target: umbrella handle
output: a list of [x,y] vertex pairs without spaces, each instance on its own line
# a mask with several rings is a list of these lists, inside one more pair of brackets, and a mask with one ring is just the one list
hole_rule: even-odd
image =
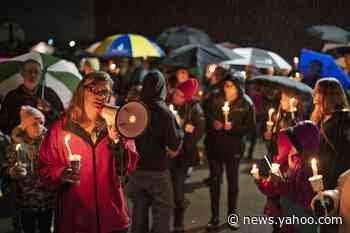
[[41,85],[42,86],[41,93],[41,99],[45,100],[44,99],[45,90],[46,82],[45,78],[46,70],[47,69],[44,69],[42,75],[41,80],[42,78]]

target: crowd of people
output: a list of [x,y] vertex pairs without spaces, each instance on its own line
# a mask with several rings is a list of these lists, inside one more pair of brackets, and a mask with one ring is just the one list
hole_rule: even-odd
[[[224,170],[227,178],[227,215],[236,214],[239,189],[239,165],[246,152],[248,161],[253,160],[255,140],[262,136],[269,154],[266,159],[279,165],[279,174],[269,171],[263,162],[259,163],[260,172],[253,172],[257,187],[266,197],[265,214],[276,218],[287,214],[283,204],[285,198],[310,216],[319,216],[332,211],[332,207],[340,206],[340,214],[345,219],[341,226],[321,226],[321,232],[342,232],[349,231],[348,201],[345,197],[349,192],[349,179],[350,160],[347,156],[347,146],[350,141],[350,116],[347,92],[336,79],[329,77],[318,77],[316,71],[303,82],[313,88],[312,99],[303,97],[293,90],[283,89],[267,89],[263,87],[247,85],[248,80],[255,76],[257,71],[244,73],[236,69],[228,69],[218,65],[208,66],[205,81],[193,75],[187,67],[178,67],[174,70],[152,69],[146,62],[137,64],[126,83],[118,74],[101,71],[98,59],[87,58],[81,70],[84,76],[74,92],[69,106],[65,110],[57,93],[40,82],[42,71],[41,64],[34,60],[24,61],[21,70],[23,84],[8,93],[1,103],[0,116],[0,129],[3,135],[10,135],[10,144],[0,164],[2,192],[12,197],[12,220],[16,232],[35,233],[37,227],[41,233],[55,232],[62,233],[121,233],[130,231],[136,233],[152,232],[156,233],[185,232],[185,211],[188,206],[185,196],[185,181],[193,167],[200,165],[204,152],[208,165],[208,178],[203,181],[209,188],[211,217],[206,228],[209,232],[220,228],[220,198]],[[107,124],[101,113],[105,104],[121,105],[130,101],[141,101],[149,110],[150,122],[144,133],[135,139],[122,138],[116,129]],[[312,174],[310,158],[316,158],[324,181],[325,195],[329,204],[320,208],[320,196],[315,193],[309,181]],[[274,224],[273,233],[299,232],[296,226]],[[132,207],[130,221],[126,198],[131,199]],[[240,227],[239,223],[229,225],[230,230],[236,230]],[[76,170],[74,157],[79,157],[80,167]],[[268,110],[272,107],[277,110],[268,118]],[[128,177],[126,184],[120,177],[124,175]],[[203,137],[204,149],[199,148]],[[269,69],[260,72],[274,72]],[[315,70],[316,62],[310,69]],[[346,61],[350,64],[350,55]],[[268,120],[272,125],[264,124]],[[43,88],[45,95],[41,95]]]

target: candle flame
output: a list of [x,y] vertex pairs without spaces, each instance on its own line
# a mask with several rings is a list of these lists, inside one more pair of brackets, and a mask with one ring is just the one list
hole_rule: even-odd
[[135,123],[136,121],[136,116],[135,115],[131,115],[129,118],[129,122],[131,123]]
[[223,111],[225,112],[229,112],[230,110],[229,103],[227,100],[222,108]]
[[64,139],[65,143],[66,146],[68,150],[69,156],[72,155],[71,149],[69,145],[69,141],[71,137],[71,135],[69,134],[67,134]]
[[16,151],[19,151],[21,148],[21,144],[17,144],[16,147]]
[[255,170],[257,169],[257,165],[255,164],[254,163],[252,169]]
[[274,113],[275,109],[274,108],[270,108],[269,111],[269,116],[270,116]]
[[216,64],[211,64],[208,69],[210,73],[213,73],[215,70],[217,66]]

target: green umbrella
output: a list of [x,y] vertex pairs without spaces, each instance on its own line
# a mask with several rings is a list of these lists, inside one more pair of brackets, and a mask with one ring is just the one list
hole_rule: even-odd
[[3,95],[19,86],[23,82],[22,78],[20,74],[20,70],[22,65],[26,60],[31,59],[38,61],[41,65],[43,72],[43,80],[42,78],[43,85],[50,87],[55,90],[55,91],[61,99],[64,105],[67,106],[70,100],[75,89],[82,78],[76,66],[71,62],[49,55],[36,52],[32,52],[16,57],[15,57],[0,63],[0,91]]

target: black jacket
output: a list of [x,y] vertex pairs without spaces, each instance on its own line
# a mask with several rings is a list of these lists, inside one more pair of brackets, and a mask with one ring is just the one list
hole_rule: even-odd
[[213,95],[212,99],[207,111],[207,132],[206,145],[209,146],[211,154],[209,159],[225,159],[229,156],[242,155],[244,148],[244,137],[255,130],[256,122],[255,109],[252,100],[245,94],[242,76],[230,76],[226,80],[232,81],[239,91],[239,95],[237,99],[229,104],[230,108],[228,119],[232,124],[232,130],[227,130],[223,129],[219,130],[214,129],[213,125],[214,119],[224,123],[224,117],[222,109],[226,100],[225,99],[223,90]]
[[181,131],[179,128],[173,115],[165,104],[166,92],[165,80],[162,74],[158,71],[150,71],[146,76],[143,84],[143,88],[141,94],[141,99],[149,109],[150,113],[150,123],[144,134],[139,137],[135,140],[137,150],[141,158],[137,169],[155,171],[161,171],[169,169],[168,158],[166,151],[166,147],[176,152],[180,148],[182,140],[181,135]]
[[[28,105],[33,107],[37,107],[38,100],[41,96],[41,86],[38,90],[35,95],[31,95],[26,92],[23,85],[11,91],[5,96],[4,100],[1,105],[0,116],[0,130],[9,135],[13,129],[20,124],[20,110],[22,105]],[[50,112],[43,112],[46,118],[46,127],[50,126],[53,122],[59,118],[60,114],[64,111],[64,107],[60,99],[53,89],[45,87],[44,95],[44,99],[50,104]]]
[[350,168],[350,157],[349,153],[350,137],[350,113],[347,111],[338,111],[333,114],[331,118],[324,122],[321,126],[320,150],[319,155],[320,168],[320,172],[323,176],[324,180],[324,184],[326,189],[333,189],[337,186],[337,182],[339,175]]
[[[186,103],[178,109],[180,117],[183,121],[183,126],[182,128],[184,132],[183,145],[180,153],[172,162],[177,167],[182,166],[180,167],[187,166],[194,166],[199,165],[200,158],[198,149],[197,145],[199,141],[202,137],[204,133],[205,129],[205,117],[202,108],[197,100],[193,100],[187,103]],[[186,133],[185,128],[186,124],[190,124],[194,126],[194,130],[193,133]]]

